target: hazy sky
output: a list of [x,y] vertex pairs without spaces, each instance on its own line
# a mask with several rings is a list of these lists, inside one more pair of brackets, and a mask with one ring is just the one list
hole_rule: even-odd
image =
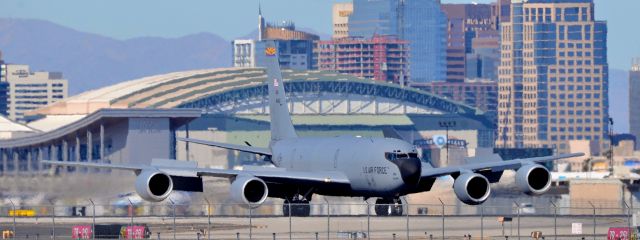
[[[144,36],[177,37],[200,32],[209,32],[217,34],[228,40],[247,34],[257,27],[256,17],[258,0],[84,0],[3,0],[0,9],[0,17],[43,19],[82,31],[95,33],[119,39],[125,39]],[[607,20],[609,24],[609,60],[612,68],[628,69],[632,57],[640,57],[640,32],[635,24],[639,22],[640,0],[596,0],[596,14],[598,19]],[[261,0],[263,11],[268,21],[293,20],[298,27],[309,28],[327,34],[331,33],[331,5],[335,2],[344,2],[344,0]],[[468,3],[472,0],[442,0],[446,3]],[[476,0],[475,2],[487,3],[491,0]]]

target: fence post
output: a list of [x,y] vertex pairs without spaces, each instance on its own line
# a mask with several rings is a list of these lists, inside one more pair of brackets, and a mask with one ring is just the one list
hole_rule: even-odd
[[55,205],[50,199],[49,201],[52,207],[52,214],[51,212],[52,220],[52,237],[54,240],[56,239],[56,235],[55,228],[56,230],[55,217]]
[[370,204],[367,199],[367,201],[365,201],[367,208],[367,238],[370,238]]
[[[406,232],[407,240],[410,240],[410,229],[409,208],[409,204],[407,200],[403,197],[406,204]],[[402,203],[401,201],[401,205],[402,207]]]
[[12,211],[13,219],[13,235],[14,237],[17,236],[16,227],[16,209],[15,205],[11,199],[9,199],[9,201],[12,206],[13,212]]
[[484,239],[484,223],[483,225],[484,221],[484,205],[481,205],[481,233],[481,238],[479,239]]
[[439,198],[437,199],[441,202],[442,210],[441,216],[442,218],[442,239],[444,240],[445,238],[445,205],[443,201]]
[[176,240],[176,230],[177,232],[176,225],[176,208],[175,203],[170,197],[169,200],[172,206],[173,224],[173,240]]
[[520,234],[521,236],[520,231],[520,206],[518,202],[514,201],[515,204],[517,208],[517,228],[518,240],[520,240]]
[[129,199],[131,198],[127,198],[130,204],[131,216],[130,223],[130,227],[129,231],[124,231],[128,234],[126,235],[130,234],[133,235],[134,231],[133,232],[134,226],[134,215],[135,211],[133,202]]
[[292,238],[292,212],[293,210],[291,206],[291,200],[289,200],[287,204],[288,204],[288,209],[289,231],[289,240],[293,239]]
[[252,213],[253,207],[251,203],[249,203],[249,239],[251,240],[252,238]]
[[89,200],[92,206],[92,239],[95,239],[95,231],[96,217],[95,208],[95,204],[91,198]]
[[550,202],[554,208],[554,240],[557,240],[557,207],[555,203],[551,200],[550,201]]
[[[626,200],[623,199],[623,202],[627,210],[627,217],[629,236],[633,235],[632,234],[631,229],[631,220],[632,210],[628,204],[627,205]],[[631,204],[633,201],[633,195],[631,195]]]
[[211,238],[211,206],[210,202],[206,197],[205,200],[207,203],[207,208],[208,224],[207,235],[207,239],[210,240]]
[[590,200],[589,203],[591,205],[593,212],[593,239],[595,240],[596,236],[596,208],[592,203]]
[[330,240],[330,209],[330,204],[326,198],[323,198],[327,206],[327,240]]

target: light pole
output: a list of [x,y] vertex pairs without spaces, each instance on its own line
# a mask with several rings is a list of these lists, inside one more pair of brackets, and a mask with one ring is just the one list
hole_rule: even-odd
[[613,118],[610,117],[608,118],[610,126],[609,129],[609,138],[610,142],[609,147],[610,147],[609,156],[609,168],[611,175],[613,172],[613,127],[614,123]]
[[444,166],[448,166],[449,162],[449,128],[454,128],[456,125],[456,121],[440,121],[439,124],[440,127],[446,129],[446,140],[445,144],[446,150],[446,165]]

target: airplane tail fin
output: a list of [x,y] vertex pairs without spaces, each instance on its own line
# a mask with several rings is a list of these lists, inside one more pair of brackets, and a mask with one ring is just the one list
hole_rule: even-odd
[[267,73],[267,79],[266,81],[268,88],[270,118],[271,138],[272,142],[284,139],[297,137],[292,122],[286,99],[283,78],[280,70],[277,51],[278,49],[274,41],[267,41],[264,45],[264,51],[256,51],[256,54],[264,54],[264,63]]

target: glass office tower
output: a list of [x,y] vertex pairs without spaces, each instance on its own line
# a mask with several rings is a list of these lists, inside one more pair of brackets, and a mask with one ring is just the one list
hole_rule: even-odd
[[410,54],[408,74],[413,82],[427,82],[443,80],[446,78],[446,29],[447,19],[440,7],[440,1],[436,0],[353,0],[353,12],[349,19],[349,37],[371,38],[375,35],[394,35],[409,42]]
[[497,146],[522,148],[531,147],[547,147],[556,149],[563,154],[569,151],[569,142],[575,140],[591,141],[599,146],[605,146],[608,133],[608,66],[606,53],[607,29],[606,22],[594,20],[594,5],[592,0],[512,0],[510,20],[502,23],[501,62],[499,69],[499,121]]

